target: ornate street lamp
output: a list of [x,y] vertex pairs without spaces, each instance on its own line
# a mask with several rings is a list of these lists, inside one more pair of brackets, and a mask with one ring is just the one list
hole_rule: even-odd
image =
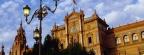
[[24,16],[26,16],[26,19],[29,15],[30,13],[30,9],[27,4],[26,7],[23,8],[24,12]]
[[34,33],[34,37],[33,37],[36,41],[37,44],[37,40],[38,41],[40,37],[38,27],[36,27],[36,29],[32,32]]
[[[53,13],[56,11],[57,7],[58,4],[56,3],[60,0],[54,0],[56,4],[55,5],[56,8],[53,10],[52,10],[47,6],[43,5],[45,6],[42,6],[42,0],[40,0],[40,8],[36,10],[35,11],[31,18],[32,19],[28,22],[28,17],[30,13],[30,9],[27,4],[26,7],[23,8],[24,14],[24,15],[26,18],[27,25],[28,24],[30,24],[34,17],[37,18],[39,19],[37,20],[40,20],[39,33],[39,39],[38,37],[39,41],[39,55],[41,55],[41,42],[42,34],[41,36],[42,32],[42,22],[43,18],[47,16],[48,15],[48,11],[52,12]],[[37,39],[36,41],[38,41]]]

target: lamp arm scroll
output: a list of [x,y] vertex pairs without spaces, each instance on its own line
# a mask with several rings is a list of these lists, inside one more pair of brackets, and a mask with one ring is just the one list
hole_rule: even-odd
[[51,10],[51,8],[47,6],[43,6],[43,9],[46,10],[46,9],[51,12],[54,13],[56,11],[57,7],[57,1],[55,5],[56,8],[53,10]]
[[38,9],[37,9],[32,16],[30,21],[28,22],[27,16],[26,19],[26,23],[29,25],[35,16],[36,14],[37,16],[37,13]]
[[53,10],[52,10],[47,6],[43,6],[43,9],[46,10],[47,10],[53,13],[55,12],[56,8]]

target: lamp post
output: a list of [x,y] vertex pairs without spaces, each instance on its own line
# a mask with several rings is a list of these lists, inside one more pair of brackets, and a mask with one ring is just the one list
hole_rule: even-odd
[[37,37],[37,42],[39,39],[39,55],[41,55],[41,42],[42,34],[41,36],[42,32],[42,22],[43,18],[47,16],[48,15],[48,11],[52,12],[53,14],[57,8],[57,4],[58,6],[57,2],[60,0],[54,0],[56,4],[55,5],[56,8],[53,10],[52,10],[47,6],[43,5],[45,6],[42,6],[42,0],[40,0],[40,8],[36,10],[35,11],[31,18],[31,19],[28,23],[28,17],[30,13],[30,9],[27,4],[26,7],[23,8],[24,14],[24,15],[26,18],[27,25],[28,24],[30,24],[34,17],[38,18],[39,22],[40,20],[39,33],[39,37]]

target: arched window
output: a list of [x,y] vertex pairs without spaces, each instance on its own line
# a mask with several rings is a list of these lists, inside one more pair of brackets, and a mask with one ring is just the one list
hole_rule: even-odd
[[116,43],[117,45],[121,44],[121,42],[120,38],[116,38]]
[[62,50],[64,48],[63,44],[60,44]]
[[93,43],[92,36],[94,34],[89,33],[88,35],[87,33],[87,40],[88,46],[92,46],[92,41]]
[[141,34],[143,41],[144,39],[144,32],[142,32]]
[[125,35],[124,37],[124,41],[125,45],[127,43],[129,43],[129,37]]
[[75,40],[74,38],[74,44],[78,43],[77,42],[76,38]]
[[138,35],[137,34],[134,34],[132,35],[133,41],[138,41]]
[[14,44],[17,45],[17,42]]
[[88,37],[88,43],[92,43],[91,37]]
[[75,35],[72,35],[72,40],[71,40],[73,44],[78,43],[79,39],[78,35],[77,34],[73,34]]

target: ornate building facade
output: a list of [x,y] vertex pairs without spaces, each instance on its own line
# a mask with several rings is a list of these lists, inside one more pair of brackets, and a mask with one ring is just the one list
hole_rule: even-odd
[[15,38],[14,43],[9,53],[9,55],[22,55],[26,52],[30,50],[30,49],[27,44],[27,47],[26,44],[27,41],[26,40],[25,31],[22,26],[22,21],[18,30],[17,29],[17,34]]
[[115,27],[117,28],[108,29],[108,33],[107,31],[108,34],[107,39],[106,39],[108,43],[107,42],[107,47],[108,47],[111,54],[116,55],[116,54],[121,55],[144,55],[144,21],[141,21],[137,22],[129,24],[123,26]]
[[83,46],[89,51],[90,50],[94,50],[95,54],[96,55],[133,55],[131,54],[138,55],[144,55],[144,25],[144,21],[137,22],[130,24],[126,24],[128,25],[121,26],[114,28],[109,28],[109,26],[106,22],[106,21],[101,19],[98,15],[97,16],[96,10],[91,17],[85,18],[84,17],[84,11],[82,10],[79,11],[81,12],[75,12],[75,10],[73,10],[72,13],[66,15],[64,19],[64,25],[58,26],[57,27],[56,23],[55,23],[52,30],[51,31],[53,35],[53,38],[58,38],[60,40],[60,44],[59,45],[61,49],[66,48],[71,43],[79,42]]

